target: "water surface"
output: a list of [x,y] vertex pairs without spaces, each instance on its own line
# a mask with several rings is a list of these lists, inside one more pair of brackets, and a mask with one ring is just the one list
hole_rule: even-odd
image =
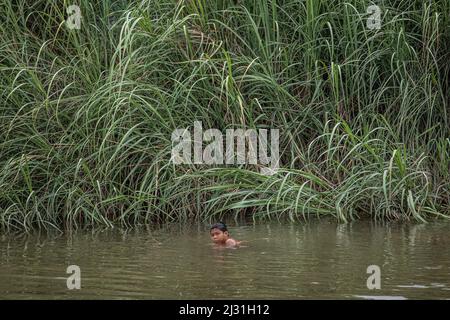
[[[311,221],[302,224],[270,223],[230,225],[232,236],[239,240],[247,240],[246,246],[238,249],[216,249],[211,245],[206,225],[173,225],[155,229],[141,227],[130,230],[100,230],[80,231],[64,234],[0,235],[0,299],[267,299],[450,299],[450,223],[438,223],[420,224],[357,222],[341,225],[327,221]],[[70,265],[79,265],[81,272],[81,290],[69,290],[66,283],[67,277],[66,269]],[[381,289],[368,290],[367,285],[367,269],[368,265],[379,265],[381,272]]]

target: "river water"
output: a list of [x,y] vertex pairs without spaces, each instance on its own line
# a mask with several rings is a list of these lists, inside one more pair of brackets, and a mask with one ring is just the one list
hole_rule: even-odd
[[[344,224],[323,220],[295,224],[285,223],[229,224],[231,235],[238,240],[244,240],[243,246],[237,249],[217,249],[211,243],[206,224],[168,225],[156,228],[140,227],[129,230],[101,229],[78,231],[62,234],[0,234],[0,299],[7,299],[379,299],[450,299],[450,223],[438,222],[425,224],[395,223],[376,223],[372,221],[360,221]],[[67,278],[73,276],[66,271],[69,265],[79,266],[81,289],[68,289]],[[368,273],[368,266],[379,266],[380,289],[369,289],[367,283],[375,284],[377,274]]]

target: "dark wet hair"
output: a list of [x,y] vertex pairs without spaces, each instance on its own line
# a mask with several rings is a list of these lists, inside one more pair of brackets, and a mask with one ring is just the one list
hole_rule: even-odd
[[210,232],[213,229],[218,229],[222,231],[223,232],[228,231],[226,224],[223,222],[219,222],[214,224],[210,227]]

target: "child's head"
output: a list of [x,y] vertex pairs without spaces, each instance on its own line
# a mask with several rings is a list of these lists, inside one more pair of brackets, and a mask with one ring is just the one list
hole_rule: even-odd
[[211,226],[210,231],[210,235],[213,242],[217,244],[224,244],[229,238],[229,232],[228,232],[226,224],[222,222],[220,222]]

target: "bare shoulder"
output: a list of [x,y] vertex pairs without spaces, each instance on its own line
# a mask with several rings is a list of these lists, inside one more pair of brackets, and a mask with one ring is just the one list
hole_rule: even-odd
[[240,243],[240,241],[237,241],[231,238],[229,239],[227,239],[226,244],[227,247],[235,247],[239,245]]

